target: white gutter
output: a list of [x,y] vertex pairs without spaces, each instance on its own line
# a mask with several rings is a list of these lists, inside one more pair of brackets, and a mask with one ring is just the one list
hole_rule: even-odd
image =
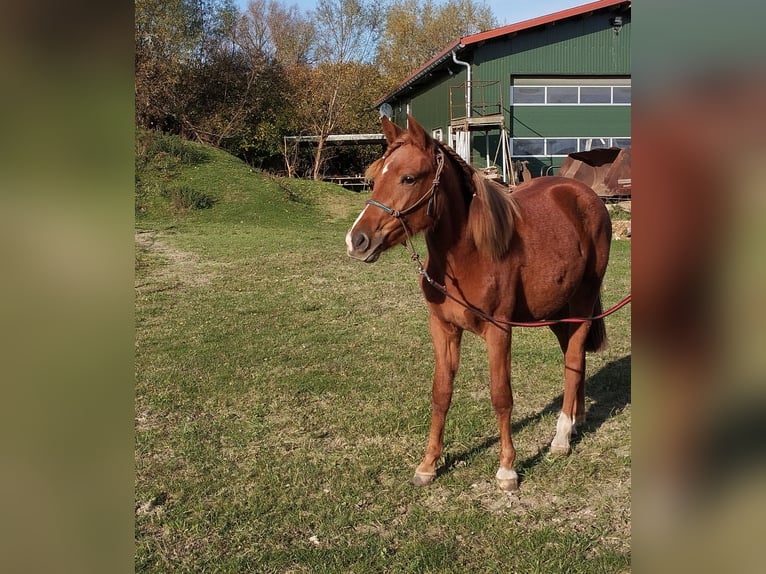
[[471,118],[472,98],[471,82],[472,80],[472,71],[471,66],[469,62],[462,61],[457,59],[456,52],[452,49],[452,58],[455,64],[465,66],[467,70],[466,93],[466,117]]

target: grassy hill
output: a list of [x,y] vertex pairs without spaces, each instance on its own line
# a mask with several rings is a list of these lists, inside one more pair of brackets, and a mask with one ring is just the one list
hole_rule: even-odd
[[136,172],[136,219],[138,228],[191,223],[236,223],[269,226],[299,225],[346,217],[359,203],[357,194],[328,183],[273,177],[252,168],[237,158],[216,148],[183,140],[177,137],[145,132],[140,132],[137,137]]
[[[487,362],[483,341],[467,334],[447,428],[443,471],[432,486],[417,490],[408,481],[422,454],[428,432],[432,361],[427,312],[412,263],[401,249],[392,249],[374,265],[364,265],[345,256],[344,234],[364,204],[365,196],[329,184],[272,178],[217,150],[171,138],[141,135],[137,146],[135,398],[136,572],[622,572],[630,569],[630,316],[626,309],[606,319],[611,348],[588,359],[587,423],[568,458],[547,455],[561,401],[563,366],[555,339],[548,330],[514,330],[513,381],[516,402],[512,421],[522,491],[512,495],[496,490],[497,430],[489,399]],[[630,289],[630,243],[615,241],[603,294],[606,308],[622,298]]]

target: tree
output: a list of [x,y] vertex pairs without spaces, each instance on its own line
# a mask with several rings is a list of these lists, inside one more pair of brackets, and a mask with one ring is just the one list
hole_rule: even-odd
[[[282,155],[280,143],[286,104],[282,95],[289,90],[284,69],[276,60],[278,50],[274,49],[271,35],[263,45],[254,44],[255,33],[242,24],[232,0],[136,0],[136,122],[138,126],[176,133],[188,138],[213,144],[250,161],[263,165]],[[255,17],[250,23],[261,21]]]
[[188,24],[191,18],[189,4],[183,0],[135,0],[135,105],[137,126],[167,130],[172,130],[177,116],[180,80],[184,66],[191,58],[194,51],[196,39]]
[[318,30],[317,43],[317,58],[319,62],[334,64],[353,62],[368,63],[374,59],[376,48],[384,22],[380,5],[372,0],[319,0],[314,15]]
[[349,120],[370,104],[369,87],[379,85],[379,72],[371,65],[383,22],[378,5],[370,0],[320,0],[314,13],[317,30],[316,47],[317,65],[305,91],[306,97],[299,109],[303,125],[310,128],[319,139],[315,152],[313,175],[314,179],[320,179],[327,136],[350,124]]
[[190,128],[187,117],[190,102],[203,100],[200,94],[210,87],[208,81],[201,81],[200,69],[220,68],[221,60],[226,58],[236,10],[232,0],[135,0],[135,69],[136,121],[139,126],[183,133]]
[[409,75],[416,68],[429,60],[452,41],[461,37],[496,27],[497,23],[490,9],[486,4],[468,0],[451,0],[440,6],[434,4],[433,0],[395,0],[388,10],[386,16],[385,28],[379,41],[376,60],[380,66],[384,75],[391,79],[391,86],[395,85]]
[[320,64],[302,79],[301,96],[297,102],[296,113],[304,135],[319,136],[314,152],[312,176],[315,180],[321,177],[324,163],[327,158],[325,145],[328,135],[335,133],[370,132],[374,127],[374,114],[370,113],[369,103],[379,94],[384,85],[377,69],[374,65],[356,62]]
[[190,16],[187,25],[194,35],[196,41],[193,55],[184,65],[180,85],[181,94],[178,115],[182,135],[220,147],[225,147],[232,151],[230,143],[240,137],[245,127],[245,121],[252,113],[253,104],[258,101],[254,94],[258,86],[257,79],[262,70],[253,68],[233,42],[237,16],[232,0],[187,0]]
[[327,157],[326,140],[331,133],[375,131],[377,116],[368,106],[396,80],[381,73],[381,68],[390,76],[400,61],[407,61],[407,70],[421,63],[450,39],[490,21],[486,7],[473,5],[473,0],[452,0],[445,6],[435,7],[432,0],[396,0],[391,11],[375,0],[318,0],[315,12],[304,13],[277,0],[252,0],[241,14],[230,0],[135,0],[136,126],[166,131],[222,147],[258,166],[275,167],[275,159],[288,155],[281,145],[284,134],[320,136],[310,168],[313,178],[320,178]]
[[295,5],[288,7],[274,0],[251,0],[238,21],[236,43],[252,59],[266,58],[288,70],[296,66],[308,65],[312,63],[316,33],[316,28],[307,15],[300,13]]

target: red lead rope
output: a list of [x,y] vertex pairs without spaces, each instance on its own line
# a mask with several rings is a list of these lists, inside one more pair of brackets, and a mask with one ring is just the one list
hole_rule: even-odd
[[541,321],[507,321],[503,319],[496,319],[478,308],[447,293],[447,288],[433,279],[428,273],[412,243],[409,232],[403,220],[400,219],[407,235],[407,241],[404,248],[410,248],[412,259],[418,266],[418,271],[428,283],[443,295],[449,298],[500,329],[506,330],[512,327],[547,327],[561,323],[585,323],[598,319],[602,319],[627,305],[634,298],[631,294],[602,313],[589,317],[567,317],[563,319],[545,319]]
[[502,321],[503,323],[511,326],[530,327],[535,327],[548,326],[559,323],[581,323],[601,319],[615,312],[632,301],[632,295],[629,294],[619,302],[607,310],[597,315],[586,318],[566,318],[555,320],[546,320],[531,322],[522,322]]
[[[601,319],[615,312],[632,301],[631,293],[608,310],[592,317],[578,318],[569,318],[522,322],[509,321],[502,319],[496,319],[475,306],[448,293],[445,286],[434,280],[427,272],[412,242],[412,238],[403,215],[410,212],[412,207],[400,212],[392,209],[375,201],[368,200],[367,203],[381,208],[400,222],[406,235],[406,239],[403,244],[406,250],[410,252],[411,259],[417,264],[419,274],[423,276],[428,283],[444,295],[488,322],[503,330],[508,330],[512,327],[542,327],[562,323],[583,323]],[[427,195],[432,194],[438,184],[438,177],[442,167],[440,163],[437,175],[431,188],[427,194],[417,202],[418,207]]]
[[440,284],[431,278],[420,261],[419,256],[415,253],[413,258],[417,263],[419,267],[419,273],[425,278],[428,283],[439,291],[444,295],[469,310],[483,319],[504,330],[514,327],[542,327],[562,323],[582,323],[604,318],[620,309],[632,301],[632,294],[628,295],[615,305],[600,314],[591,317],[581,318],[567,318],[526,322],[521,322],[509,321],[502,319],[496,319],[477,308],[467,302],[457,298],[447,292],[446,287]]

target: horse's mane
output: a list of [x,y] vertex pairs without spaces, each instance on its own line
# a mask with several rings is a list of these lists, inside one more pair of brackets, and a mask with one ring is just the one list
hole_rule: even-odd
[[[478,250],[497,260],[508,254],[515,227],[515,218],[519,216],[518,206],[510,193],[498,184],[482,176],[450,147],[432,140],[434,145],[449,158],[464,188],[464,192],[469,194],[469,208],[467,224],[467,232],[473,239]],[[397,149],[408,142],[406,135],[390,144],[383,156],[371,164],[364,174],[366,178],[373,181],[383,167],[385,160]]]
[[515,218],[519,217],[518,207],[511,193],[498,184],[482,176],[451,148],[442,144],[437,144],[459,169],[463,184],[472,194],[468,216],[467,229],[478,250],[497,260],[508,254],[515,229]]

